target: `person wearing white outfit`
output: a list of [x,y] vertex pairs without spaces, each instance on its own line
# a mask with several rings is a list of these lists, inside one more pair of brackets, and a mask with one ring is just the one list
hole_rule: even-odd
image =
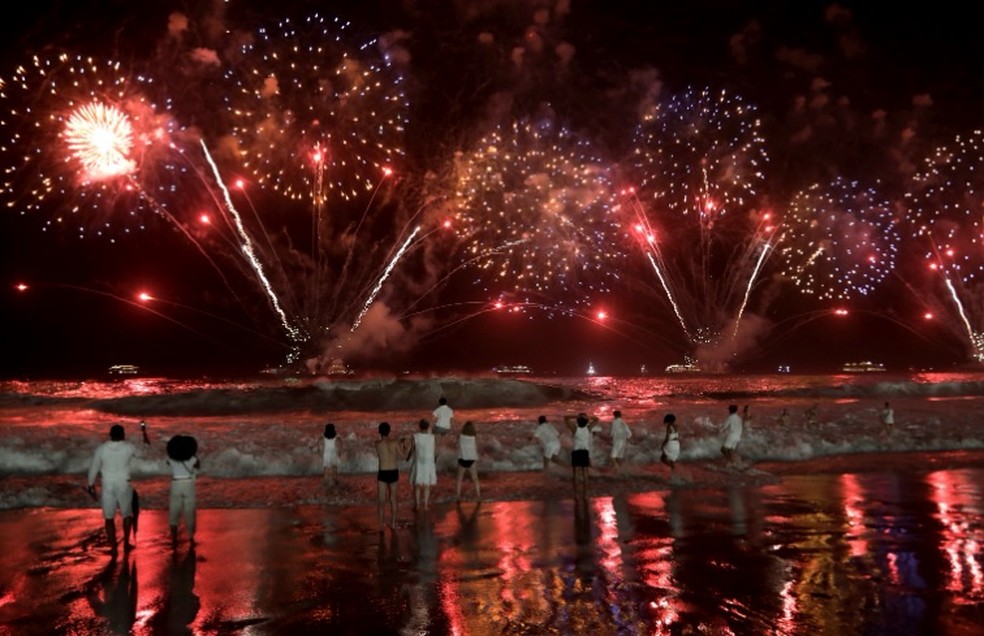
[[532,436],[539,444],[541,448],[543,459],[543,470],[546,474],[551,461],[559,461],[559,455],[561,448],[561,444],[559,434],[555,427],[548,422],[546,416],[542,415],[538,419],[538,424]]
[[622,414],[620,410],[615,410],[613,413],[614,418],[612,422],[611,433],[612,442],[611,455],[614,470],[617,475],[620,471],[620,464],[624,456],[628,440],[632,437],[632,433],[626,422],[622,418]]
[[419,510],[422,503],[424,511],[429,509],[429,504],[431,487],[435,485],[437,480],[436,469],[435,438],[429,429],[430,425],[427,419],[420,419],[419,424],[419,431],[413,435],[413,467],[414,501]]
[[743,423],[742,418],[738,413],[738,406],[733,404],[728,406],[729,414],[720,427],[720,431],[724,435],[724,439],[721,451],[724,456],[730,461],[735,460],[736,449],[741,439],[743,430]]
[[451,432],[453,416],[453,411],[449,405],[446,398],[442,396],[439,400],[439,406],[433,412],[433,416],[435,420],[433,433],[443,435]]
[[675,465],[679,458],[680,452],[680,443],[679,432],[676,426],[676,417],[672,414],[667,414],[663,419],[666,429],[664,440],[661,448],[662,452],[661,457],[661,461],[670,467],[672,475],[675,469]]
[[323,463],[324,479],[326,484],[333,487],[337,484],[338,471],[340,462],[339,455],[337,432],[333,423],[326,423],[323,435]]
[[105,522],[105,531],[113,555],[117,555],[117,536],[115,522],[116,510],[120,512],[122,519],[124,550],[128,550],[133,547],[130,542],[131,532],[133,528],[133,492],[130,473],[132,460],[136,453],[136,447],[125,440],[125,429],[121,424],[115,424],[110,429],[109,435],[110,439],[99,446],[95,452],[88,473],[88,490],[94,496],[96,476],[101,476],[101,505]]
[[883,425],[886,433],[891,433],[894,426],[894,412],[889,403],[890,402],[885,402],[882,410],[880,414]]
[[[196,477],[201,465],[196,453],[190,457],[178,459],[187,455],[180,454],[174,457],[168,455],[167,461],[171,469],[172,475],[169,497],[169,523],[171,535],[172,548],[177,546],[179,522],[183,516],[186,531],[191,545],[195,546],[196,515],[197,511],[196,498]],[[177,448],[181,446],[197,449],[197,444],[192,437],[185,436],[175,436],[182,439],[180,445],[169,442],[169,448]]]

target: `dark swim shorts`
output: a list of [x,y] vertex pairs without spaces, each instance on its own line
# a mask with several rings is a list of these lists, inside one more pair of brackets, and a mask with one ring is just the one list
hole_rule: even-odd
[[474,464],[475,460],[472,460],[458,459],[458,465],[462,467],[463,468],[469,468]]
[[389,484],[396,483],[398,480],[398,469],[393,469],[391,470],[379,470],[377,474],[377,481]]
[[590,467],[590,461],[589,450],[573,450],[571,453],[571,461],[572,467]]

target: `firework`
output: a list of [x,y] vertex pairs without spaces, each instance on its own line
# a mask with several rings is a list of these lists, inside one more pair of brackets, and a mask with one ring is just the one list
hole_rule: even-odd
[[37,214],[45,219],[45,228],[67,222],[83,236],[93,227],[96,232],[111,234],[116,224],[128,229],[145,227],[147,210],[158,211],[157,194],[174,186],[181,169],[170,140],[176,126],[165,110],[156,107],[147,96],[154,82],[127,74],[118,62],[65,53],[50,57],[35,56],[0,81],[0,145],[0,153],[7,162],[3,167],[0,194],[8,208],[22,214]]
[[770,212],[755,209],[768,160],[756,108],[728,92],[689,91],[671,97],[644,116],[636,131],[634,148],[627,163],[636,187],[624,190],[623,206],[635,227],[637,241],[681,327],[693,346],[713,346],[735,336],[751,293],[773,244],[775,223]]
[[880,197],[874,189],[861,187],[857,182],[838,178],[825,187],[816,184],[796,194],[791,201],[779,241],[778,256],[784,272],[801,292],[823,299],[845,300],[868,295],[894,270],[898,254],[899,230],[892,206]]
[[931,295],[942,292],[952,310],[951,324],[965,337],[971,358],[984,363],[984,287],[981,283],[984,270],[984,179],[981,172],[984,167],[984,132],[978,130],[966,135],[957,136],[951,144],[940,146],[925,160],[913,180],[914,187],[907,196],[914,227],[913,233],[923,241],[926,276],[911,284],[910,290]]
[[491,292],[503,289],[549,297],[576,289],[583,298],[583,290],[606,291],[608,280],[617,275],[621,232],[613,207],[615,200],[609,165],[599,158],[587,144],[562,127],[518,122],[507,128],[500,128],[482,139],[472,150],[462,156],[458,169],[456,194],[460,207],[458,220],[467,241],[463,259],[478,276],[478,282]]
[[347,44],[347,23],[315,15],[302,21],[283,20],[272,28],[259,30],[252,41],[242,47],[240,64],[226,76],[235,87],[226,100],[234,120],[233,133],[238,142],[245,168],[253,173],[259,183],[290,198],[308,200],[318,206],[324,205],[331,190],[346,199],[356,198],[373,189],[383,171],[403,155],[402,142],[408,107],[401,73],[378,39],[351,46]]

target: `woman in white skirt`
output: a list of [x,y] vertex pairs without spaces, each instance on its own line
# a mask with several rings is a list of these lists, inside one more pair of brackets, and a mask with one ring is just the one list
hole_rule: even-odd
[[430,490],[432,486],[436,485],[436,465],[435,436],[429,431],[430,425],[427,419],[420,419],[419,424],[419,431],[413,435],[413,474],[412,481],[414,488],[414,505],[419,509],[422,503],[424,511],[429,509]]
[[675,423],[676,419],[674,414],[667,414],[664,418],[664,422],[666,429],[665,437],[662,446],[662,450],[661,461],[670,467],[672,474],[680,454],[680,446],[679,433]]

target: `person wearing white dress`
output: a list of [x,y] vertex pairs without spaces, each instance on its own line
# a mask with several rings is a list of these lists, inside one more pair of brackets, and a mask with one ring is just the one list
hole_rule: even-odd
[[435,485],[437,480],[436,468],[435,437],[430,431],[430,425],[427,419],[420,419],[419,424],[419,431],[413,435],[413,468],[414,502],[418,509],[422,506],[424,510],[429,510],[429,504],[431,487]]
[[721,450],[722,454],[731,462],[735,461],[736,449],[741,439],[743,431],[743,419],[738,413],[738,409],[737,405],[729,405],[729,414],[720,427],[721,432],[725,436]]
[[620,410],[615,410],[613,413],[614,418],[612,422],[611,433],[612,442],[611,455],[614,471],[617,475],[620,471],[620,464],[624,456],[628,440],[632,437],[632,433],[626,422],[622,418],[622,414]]
[[894,412],[889,403],[890,402],[884,402],[884,407],[880,413],[882,422],[886,433],[891,433],[894,427]]
[[561,448],[561,444],[559,434],[555,427],[548,422],[546,416],[540,415],[538,419],[538,424],[532,436],[539,444],[541,448],[543,459],[543,471],[547,473],[550,461],[555,461],[559,462],[559,455]]
[[323,435],[323,463],[324,479],[326,484],[333,487],[337,484],[338,471],[340,462],[339,456],[338,439],[336,429],[334,423],[326,423]]
[[679,432],[676,426],[676,417],[672,414],[667,414],[663,419],[666,429],[666,431],[662,447],[661,461],[670,467],[672,475],[675,469],[675,465],[679,458],[680,452],[680,445]]

